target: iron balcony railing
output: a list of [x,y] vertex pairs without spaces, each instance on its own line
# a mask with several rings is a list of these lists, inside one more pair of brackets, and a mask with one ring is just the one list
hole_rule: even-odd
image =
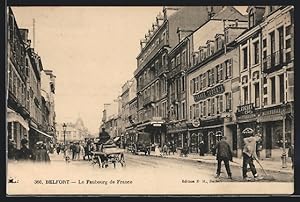
[[269,73],[275,71],[279,69],[284,65],[286,61],[284,61],[284,49],[281,49],[269,55],[265,58],[263,60],[263,69],[264,73]]

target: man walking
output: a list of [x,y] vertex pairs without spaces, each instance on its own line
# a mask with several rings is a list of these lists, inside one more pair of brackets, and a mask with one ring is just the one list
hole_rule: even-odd
[[18,160],[25,160],[23,161],[33,160],[34,156],[32,150],[30,149],[28,149],[28,140],[26,139],[22,139],[21,142],[21,148],[22,149],[18,150],[16,158]]
[[250,168],[250,169],[255,179],[261,179],[261,177],[258,177],[258,175],[254,163],[253,165],[253,160],[257,159],[258,158],[256,152],[256,150],[257,142],[261,140],[261,138],[259,135],[255,135],[254,137],[254,133],[253,129],[249,128],[247,128],[242,132],[244,136],[243,143],[244,141],[243,154],[243,165],[242,169],[243,177],[244,180],[250,180],[252,179],[247,176],[247,167],[249,164]]
[[221,165],[222,161],[224,162],[225,166],[228,176],[229,179],[232,179],[232,176],[229,164],[229,161],[232,161],[232,152],[229,145],[226,141],[226,137],[224,136],[222,136],[222,139],[217,143],[215,149],[216,147],[217,161],[218,161],[216,177],[218,178],[220,176],[221,170]]

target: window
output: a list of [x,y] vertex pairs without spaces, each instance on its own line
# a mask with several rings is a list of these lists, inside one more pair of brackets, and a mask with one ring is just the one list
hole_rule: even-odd
[[211,100],[211,114],[214,115],[215,113],[215,100],[213,97]]
[[280,90],[279,88],[280,102],[283,103],[284,101],[284,75],[282,74],[280,75],[279,76],[279,84]]
[[176,57],[176,66],[180,65],[181,63],[180,59],[180,55],[179,53]]
[[219,111],[220,113],[223,112],[223,95],[220,95],[219,98]]
[[227,93],[225,94],[226,102],[226,111],[228,111],[232,109],[232,105],[231,102],[232,104],[231,99],[232,101],[231,93]]
[[269,34],[270,38],[271,46],[270,44],[271,52],[271,66],[274,66],[275,62],[275,54],[274,56],[275,48],[275,35],[274,31]]
[[209,69],[207,72],[208,86],[212,85],[211,84],[211,77],[210,76],[211,74]]
[[203,115],[203,102],[200,102],[200,117],[204,116]]
[[291,48],[291,39],[287,39],[286,42],[286,49]]
[[182,53],[182,61],[181,59],[182,63],[182,66],[185,67],[186,65],[186,52],[185,49]]
[[181,82],[182,86],[181,84],[181,90],[184,91],[185,91],[185,78],[183,75],[181,78]]
[[209,98],[207,101],[207,106],[208,110],[207,108],[208,112],[207,111],[209,117],[211,114],[211,101]]
[[181,109],[182,113],[182,119],[185,119],[186,117],[186,111],[185,106],[185,102],[182,102],[182,111]]
[[195,118],[199,118],[199,104],[195,104]]
[[219,114],[220,113],[219,100],[219,96],[216,96],[216,113]]
[[167,66],[167,54],[163,54],[162,57],[162,65],[163,67]]
[[195,80],[195,91],[198,92],[199,92],[199,86],[198,77],[194,78]]
[[216,77],[216,82],[217,84],[220,80],[220,75],[219,68],[220,70],[219,65],[218,65],[215,67],[217,76]]
[[174,57],[171,61],[171,68],[175,68],[175,60]]
[[200,74],[199,76],[200,88],[200,92],[202,90],[203,86],[203,81],[202,74]]
[[263,39],[263,48],[265,48],[267,44],[267,43],[266,39]]
[[205,72],[202,76],[203,82],[203,88],[206,88],[207,86],[206,80],[206,76]]
[[247,47],[242,49],[243,55],[243,69],[247,69],[248,65],[248,54]]
[[206,101],[204,101],[203,104],[203,116],[206,116]]
[[260,103],[260,94],[259,96],[260,92],[259,87],[259,83],[255,83],[254,85],[255,99],[255,107],[259,107]]
[[283,61],[283,54],[284,42],[283,31],[283,27],[282,25],[279,29],[278,27],[279,41],[279,60],[281,64]]
[[244,86],[246,87],[243,87],[243,97],[244,105],[247,104],[248,104],[248,86]]
[[190,80],[190,93],[193,94],[194,92],[194,79]]
[[190,120],[194,119],[193,118],[193,110],[191,105],[190,107]]
[[231,77],[232,75],[232,59],[228,59],[230,60],[226,60],[225,63],[225,79],[227,79]]
[[292,26],[290,25],[286,27],[286,36],[289,36],[291,34],[291,30]]
[[214,69],[211,69],[211,85],[214,85],[214,80],[215,74],[214,73]]
[[276,102],[276,92],[275,81],[275,77],[272,77],[271,80],[271,104],[275,104]]
[[253,44],[254,58],[253,56],[254,60],[254,64],[258,64],[259,62],[259,42],[257,41],[253,43]]

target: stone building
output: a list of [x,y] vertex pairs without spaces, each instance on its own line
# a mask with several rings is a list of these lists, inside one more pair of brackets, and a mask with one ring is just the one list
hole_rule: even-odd
[[240,84],[241,88],[240,93],[240,98],[241,102],[237,112],[239,132],[242,132],[244,128],[248,127],[254,129],[256,133],[261,133],[263,136],[261,158],[277,158],[286,153],[282,149],[292,143],[294,138],[294,93],[294,21],[293,16],[294,8],[291,6],[248,6],[249,30],[238,37],[238,41],[240,50]]
[[134,75],[137,81],[137,103],[138,117],[137,130],[151,133],[151,141],[161,146],[165,142],[166,132],[166,121],[168,121],[168,85],[167,81],[168,63],[168,52],[178,44],[178,27],[182,30],[194,30],[207,21],[213,15],[217,12],[222,9],[222,6],[211,6],[207,7],[203,6],[197,7],[163,7],[163,15],[159,14],[156,18],[156,21],[148,31],[144,39],[140,41],[141,47],[141,51],[137,58],[137,68],[134,73]]

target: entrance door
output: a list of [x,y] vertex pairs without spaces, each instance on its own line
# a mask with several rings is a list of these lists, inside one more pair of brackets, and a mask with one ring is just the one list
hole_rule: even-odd
[[271,158],[272,144],[272,126],[270,124],[266,124],[266,158]]
[[198,146],[199,148],[198,144],[199,140],[198,142],[198,134],[194,133],[193,132],[191,136],[190,149],[191,151],[189,152],[193,153],[197,153],[198,151]]
[[237,130],[236,126],[235,126],[231,128],[232,132],[232,144],[233,156],[236,157],[237,157]]

